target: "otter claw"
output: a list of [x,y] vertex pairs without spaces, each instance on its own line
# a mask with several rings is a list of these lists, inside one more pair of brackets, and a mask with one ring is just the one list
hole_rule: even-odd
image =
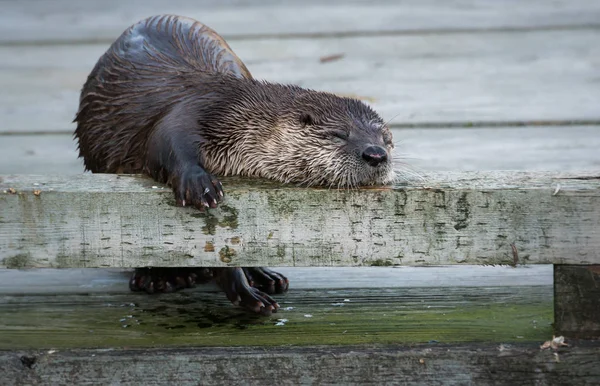
[[199,166],[193,166],[184,169],[181,173],[175,180],[176,181],[173,185],[178,202],[184,206],[188,205],[193,206],[200,210],[204,210],[205,208],[216,207],[220,199],[223,195],[220,182]]
[[279,306],[276,301],[267,294],[254,287],[251,287],[242,268],[224,268],[219,270],[217,278],[217,283],[224,291],[228,299],[235,305],[237,305],[256,313],[267,315],[277,312]]
[[181,289],[194,287],[198,283],[206,283],[213,279],[212,269],[180,268],[137,268],[130,279],[129,286],[132,291],[144,291],[148,293],[167,292],[173,292]]
[[283,293],[287,291],[289,286],[289,280],[283,275],[264,267],[246,267],[248,268],[243,268],[246,278],[252,287],[255,287],[268,294],[279,293]]

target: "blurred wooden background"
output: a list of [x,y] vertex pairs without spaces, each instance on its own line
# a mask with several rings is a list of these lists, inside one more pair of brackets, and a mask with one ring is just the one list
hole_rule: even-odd
[[600,144],[600,2],[585,0],[484,1],[470,0],[456,1],[324,0],[294,1],[204,0],[74,2],[69,0],[0,1],[0,173],[80,173],[82,169],[71,133],[80,89],[99,56],[131,23],[158,13],[180,14],[198,19],[220,32],[256,77],[354,96],[372,104],[392,125],[399,155],[412,165],[423,170],[564,170],[600,168]]

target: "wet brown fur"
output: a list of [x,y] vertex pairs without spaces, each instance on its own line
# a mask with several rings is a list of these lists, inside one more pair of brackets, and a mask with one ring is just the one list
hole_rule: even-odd
[[[288,85],[273,84],[252,79],[249,71],[216,32],[194,20],[173,16],[156,16],[129,27],[98,61],[82,90],[75,134],[86,169],[96,172],[145,173],[162,182],[174,183],[175,173],[152,161],[155,152],[163,148],[164,137],[178,136],[182,143],[195,143],[199,164],[209,172],[219,175],[243,175],[269,178],[284,182],[345,187],[389,182],[393,174],[390,161],[378,168],[369,167],[361,159],[361,151],[368,143],[392,150],[391,135],[381,119],[373,110],[360,101]],[[178,144],[172,144],[169,152],[179,152]]]
[[[342,187],[388,183],[393,177],[391,151],[393,147],[391,134],[380,117],[370,108],[360,101],[290,85],[284,85],[255,80],[241,61],[217,33],[197,21],[181,17],[165,15],[148,18],[128,28],[97,62],[82,90],[75,134],[87,171],[107,173],[143,173],[172,187],[179,205],[192,205],[200,208],[215,207],[223,195],[221,184],[213,175],[239,175],[270,178],[282,182]],[[287,290],[288,280],[281,274],[262,268],[215,268],[208,271],[231,301],[256,312],[268,314],[277,310],[278,304],[265,293],[279,293]],[[196,269],[137,269],[130,282],[131,290],[166,291],[192,286],[200,276]]]

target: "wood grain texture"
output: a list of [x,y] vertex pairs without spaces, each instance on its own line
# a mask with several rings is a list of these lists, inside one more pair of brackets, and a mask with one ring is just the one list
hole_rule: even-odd
[[275,295],[282,309],[269,317],[251,314],[231,304],[223,293],[215,289],[202,291],[188,290],[170,294],[152,295],[130,292],[126,286],[118,293],[93,293],[82,287],[76,294],[56,294],[49,290],[36,294],[0,295],[0,349],[70,349],[77,348],[262,346],[266,348],[289,345],[412,344],[424,343],[477,342],[484,341],[501,343],[542,342],[552,335],[552,286],[510,286],[389,288],[382,282],[380,288],[293,288],[284,295]]
[[550,4],[543,0],[529,1],[525,3],[515,0],[496,2],[476,0],[439,2],[435,0],[419,1],[366,0],[340,1],[333,0],[285,1],[272,0],[257,2],[249,0],[220,1],[216,0],[172,0],[167,3],[159,0],[131,0],[127,1],[107,0],[101,3],[81,2],[75,5],[69,0],[29,0],[25,2],[17,1],[3,1],[0,17],[0,42],[9,43],[33,42],[48,43],[114,40],[128,25],[148,16],[161,13],[175,13],[198,19],[215,29],[226,37],[310,35],[378,32],[382,33],[477,29],[554,28],[596,25],[600,19],[600,6],[596,1],[578,0],[556,0]]
[[580,266],[554,265],[554,277],[555,289],[554,293],[555,303],[554,309],[555,329],[558,334],[576,338],[589,339],[600,339],[600,265]]
[[[571,171],[600,169],[600,126],[543,126],[539,127],[503,127],[468,129],[460,128],[392,129],[396,147],[393,155],[411,167],[417,172],[436,171],[516,170],[525,171]],[[46,175],[61,174],[65,175],[80,174],[84,169],[82,160],[78,159],[76,143],[71,134],[57,134],[53,135],[0,135],[0,153],[3,157],[0,161],[0,174],[29,174]]]
[[[344,38],[230,41],[232,48],[256,78],[275,82],[290,83],[358,98],[370,104],[387,120],[394,124],[433,125],[494,123],[600,121],[600,110],[597,106],[600,90],[598,86],[600,51],[596,42],[600,40],[600,29],[477,34],[425,35]],[[80,89],[97,60],[108,47],[108,43],[92,45],[71,45],[32,47],[0,47],[0,132],[72,132],[75,126],[71,123],[77,110]],[[320,62],[320,57],[341,53],[345,55],[341,60],[325,63]]]
[[[311,347],[304,348],[292,347],[272,348],[267,351],[262,348],[212,348],[133,350],[74,350],[51,353],[19,350],[0,352],[0,369],[9,385],[84,384],[138,384],[151,385],[162,384],[197,385],[246,384],[251,385],[278,384],[282,385],[315,384],[342,385],[354,384],[457,385],[495,385],[499,384],[522,385],[595,385],[600,381],[600,342],[572,342],[571,346],[555,352],[540,350],[538,344],[517,344],[513,345],[481,344],[397,346]],[[30,359],[35,358],[37,362],[30,368],[22,364],[22,355]]]
[[223,179],[227,198],[218,209],[203,213],[191,208],[175,207],[172,192],[148,179],[129,176],[86,174],[72,177],[28,176],[0,176],[0,263],[2,267],[129,267],[146,266],[335,266],[477,264],[600,264],[600,179],[597,171],[577,173],[476,172],[466,173],[428,173],[423,180],[393,187],[345,191],[295,188],[262,181]]

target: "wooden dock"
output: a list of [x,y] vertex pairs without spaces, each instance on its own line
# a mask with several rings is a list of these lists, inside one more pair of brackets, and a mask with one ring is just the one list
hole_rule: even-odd
[[[599,384],[599,342],[574,339],[598,333],[599,243],[600,109],[600,2],[587,0],[466,1],[318,0],[297,1],[203,0],[74,2],[67,0],[3,0],[0,7],[0,373],[4,384],[262,384],[275,381],[284,384],[404,383],[409,384]],[[218,254],[225,247],[238,249],[225,211],[217,211],[211,221],[188,210],[169,207],[170,193],[135,177],[83,175],[72,134],[80,89],[99,56],[131,23],[161,12],[197,18],[222,34],[256,78],[295,84],[359,98],[372,105],[391,124],[399,157],[424,179],[388,189],[340,193],[345,199],[368,197],[378,203],[359,208],[336,200],[335,193],[278,186],[270,191],[283,205],[274,208],[257,199],[252,210],[235,217],[243,231],[258,210],[270,214],[260,229],[266,239],[239,254]],[[250,316],[232,306],[212,287],[153,297],[129,292],[123,268],[144,264],[179,265],[271,264],[291,277],[291,292],[278,298],[283,309],[269,318]],[[335,226],[322,217],[302,235],[286,232],[309,218],[314,207],[293,204],[313,194],[347,225]],[[159,204],[166,223],[188,223],[172,235],[157,226],[141,227],[136,221],[152,215],[148,202]],[[250,198],[242,181],[226,180],[234,209]],[[403,196],[410,212],[401,236],[390,224],[398,221],[397,200]],[[556,332],[566,332],[568,346],[543,351],[539,346]],[[458,215],[463,192],[471,210],[468,224]],[[352,215],[374,219],[369,226],[350,228]],[[214,256],[197,254],[191,246],[212,244]],[[134,232],[121,232],[120,221],[127,217]],[[493,225],[493,233],[473,226],[478,221]],[[381,208],[393,208],[386,218],[375,214]],[[299,241],[310,247],[290,254]],[[96,209],[87,219],[81,215],[90,206]],[[401,245],[400,253],[390,253],[391,245]],[[123,198],[139,204],[126,206]],[[419,204],[429,210],[413,211]]]
[[[162,2],[111,1],[74,7],[69,0],[5,1],[0,16],[0,154],[4,154],[0,167],[1,174],[81,173],[72,138],[79,91],[97,59],[128,25],[152,14],[171,12],[199,19],[222,33],[257,78],[290,83],[359,97],[372,104],[393,127],[399,155],[407,157],[408,163],[426,170],[532,170],[558,171],[600,168],[598,123],[600,119],[598,49],[600,3],[586,0],[537,1],[496,3],[476,0],[463,2],[413,1],[396,4],[392,1],[353,1],[347,5],[335,1],[269,2],[233,1],[221,6],[219,1],[173,0],[167,6]],[[322,60],[337,54],[338,60]]]

